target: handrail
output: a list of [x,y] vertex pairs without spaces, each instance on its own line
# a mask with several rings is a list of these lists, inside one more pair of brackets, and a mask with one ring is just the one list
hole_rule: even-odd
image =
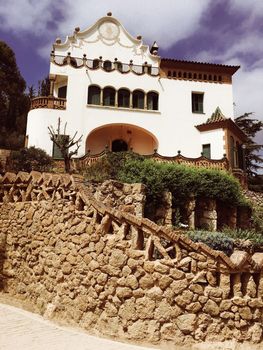
[[[108,60],[96,59],[87,59],[85,54],[82,58],[78,57],[74,57],[69,54],[67,56],[55,55],[54,52],[51,52],[51,62],[59,66],[70,65],[75,68],[85,67],[90,70],[94,70],[101,69],[107,72],[111,72],[115,70],[119,71],[120,73],[125,74],[131,72],[137,75],[142,75],[147,74],[151,76],[159,76],[160,72],[159,67],[153,67],[146,63],[142,65],[136,65],[131,61],[128,63],[124,63],[117,60],[113,62]],[[105,62],[110,62],[112,66],[104,65]]]
[[53,96],[38,96],[40,97],[33,98],[31,101],[31,105],[30,109],[46,108],[51,109],[59,109],[61,110],[66,109],[66,99],[62,98],[58,98]]
[[[229,170],[229,164],[228,160],[225,156],[221,159],[209,159],[202,155],[202,156],[195,158],[189,158],[184,156],[179,153],[175,156],[163,156],[156,152],[152,154],[148,155],[142,155],[143,157],[154,160],[158,162],[164,162],[181,164],[189,166],[201,167],[220,170]],[[92,154],[88,153],[81,157],[79,160],[83,167],[92,165],[105,156],[110,151],[105,150],[97,154]]]

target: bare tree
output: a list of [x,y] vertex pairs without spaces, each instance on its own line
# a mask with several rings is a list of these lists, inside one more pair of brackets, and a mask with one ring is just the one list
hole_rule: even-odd
[[[53,141],[59,149],[64,160],[65,171],[66,173],[70,173],[71,169],[71,165],[70,163],[72,156],[76,155],[80,146],[79,142],[80,143],[82,139],[83,134],[77,139],[75,139],[77,135],[77,132],[75,132],[74,136],[70,138],[70,135],[67,135],[66,132],[67,123],[65,123],[64,130],[62,134],[61,131],[61,121],[59,117],[58,122],[58,126],[56,132],[52,126],[48,127],[49,132],[51,141]],[[77,146],[75,150],[69,151],[69,149],[73,147],[73,146]]]

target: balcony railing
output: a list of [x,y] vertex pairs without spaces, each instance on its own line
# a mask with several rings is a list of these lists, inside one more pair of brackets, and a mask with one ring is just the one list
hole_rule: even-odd
[[112,62],[108,60],[102,60],[102,58],[96,59],[87,59],[85,54],[83,58],[73,57],[69,54],[66,56],[55,55],[53,51],[51,54],[51,62],[52,62],[59,66],[71,65],[72,67],[77,68],[85,67],[90,70],[96,70],[101,69],[107,72],[111,72],[116,70],[123,74],[126,74],[131,72],[137,75],[142,75],[147,74],[151,76],[159,76],[159,67],[153,67],[145,62],[145,65],[135,65],[132,60],[128,63],[121,62],[116,59]]
[[51,96],[46,97],[40,96],[39,97],[33,98],[31,101],[31,110],[34,109],[42,108],[55,109],[63,110],[66,109],[66,99],[62,98],[58,98]]
[[[156,152],[150,155],[144,155],[145,158],[149,158],[154,160],[158,162],[164,162],[181,164],[189,166],[201,167],[206,168],[220,170],[229,170],[229,163],[226,157],[217,160],[211,159],[205,158],[207,157],[202,156],[195,158],[188,158],[181,155],[179,151],[176,156],[167,157],[169,156],[162,156]],[[109,151],[107,149],[96,155],[92,155],[88,153],[79,159],[81,169],[93,164],[106,155]]]

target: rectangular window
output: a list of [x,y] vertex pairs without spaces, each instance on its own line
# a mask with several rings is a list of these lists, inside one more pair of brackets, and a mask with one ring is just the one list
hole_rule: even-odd
[[192,112],[195,113],[203,113],[203,109],[204,93],[196,93],[192,92]]
[[63,87],[59,87],[58,90],[58,98],[65,98],[66,100],[67,92],[67,86],[61,86]]
[[209,144],[206,144],[202,145],[202,150],[203,156],[209,159],[211,159],[211,145]]
[[[63,159],[63,158],[60,148],[53,142],[52,158],[53,157],[55,159]],[[60,135],[60,138],[65,138],[65,142],[66,141],[69,139],[69,135]]]

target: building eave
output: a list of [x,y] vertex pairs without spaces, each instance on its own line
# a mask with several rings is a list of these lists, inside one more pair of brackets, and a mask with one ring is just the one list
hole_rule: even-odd
[[203,62],[180,60],[169,58],[162,58],[161,61],[161,67],[164,66],[176,69],[201,70],[200,71],[208,70],[209,71],[214,71],[222,73],[226,73],[232,75],[241,67],[239,66],[233,66],[220,64]]
[[209,123],[205,123],[195,126],[200,132],[208,131],[212,130],[221,129],[227,129],[229,130],[241,140],[239,141],[246,142],[248,138],[246,134],[241,130],[233,120],[229,118],[229,119],[213,122]]

